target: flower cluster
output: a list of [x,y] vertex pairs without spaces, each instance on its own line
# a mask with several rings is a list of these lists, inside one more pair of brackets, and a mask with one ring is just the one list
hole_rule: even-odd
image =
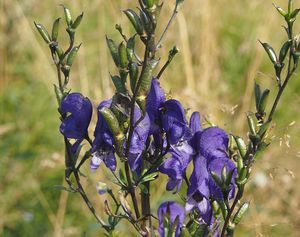
[[[119,129],[126,135],[122,145],[124,149],[122,156],[128,159],[131,170],[139,176],[144,172],[145,167],[150,167],[158,162],[160,164],[151,171],[159,172],[168,176],[169,180],[166,189],[170,191],[180,192],[184,179],[188,185],[187,190],[185,208],[174,202],[163,203],[158,210],[158,216],[160,221],[159,232],[164,237],[162,214],[168,209],[171,217],[170,222],[174,222],[175,218],[179,216],[176,229],[176,236],[178,236],[184,221],[185,213],[192,213],[197,215],[197,220],[209,228],[216,228],[217,219],[213,215],[212,201],[226,201],[234,197],[235,189],[234,181],[237,173],[235,163],[228,157],[228,148],[229,138],[225,131],[218,127],[202,128],[199,113],[195,111],[191,116],[189,122],[186,118],[186,113],[181,103],[174,99],[166,99],[165,93],[157,79],[153,78],[150,91],[147,97],[145,113],[136,105],[134,111],[134,128],[127,158],[125,154],[129,128],[125,126]],[[91,170],[96,170],[102,162],[113,172],[117,169],[117,157],[121,155],[116,153],[116,137],[110,123],[101,112],[104,107],[113,110],[117,99],[113,98],[101,102],[97,109],[98,120],[94,132],[94,138],[91,151],[93,155],[90,164]],[[63,99],[61,110],[69,115],[64,118],[61,125],[61,133],[67,138],[77,139],[73,146],[75,152],[79,145],[87,135],[87,130],[91,119],[92,109],[91,102],[78,93],[71,93]],[[229,177],[228,185],[223,187],[217,182],[224,173]],[[123,102],[123,110],[124,121],[128,120],[129,112]],[[188,180],[186,168],[193,163],[193,171]],[[169,154],[167,159],[165,154]]]

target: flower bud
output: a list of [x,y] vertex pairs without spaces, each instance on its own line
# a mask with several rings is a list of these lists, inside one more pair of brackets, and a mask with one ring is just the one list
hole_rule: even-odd
[[57,18],[54,22],[53,24],[51,37],[52,41],[55,41],[56,43],[57,40],[59,28],[60,18]]
[[116,151],[119,157],[123,157],[123,146],[124,140],[125,138],[123,133],[120,128],[119,123],[116,117],[112,111],[108,108],[106,107],[102,107],[99,111],[104,118],[108,125],[114,137]]
[[109,39],[106,35],[106,39],[107,45],[110,51],[112,57],[114,61],[116,66],[118,67],[120,64],[118,49],[117,45],[115,43],[112,39]]
[[284,61],[289,50],[290,49],[291,41],[286,41],[283,45],[280,51],[279,57],[279,61],[282,63]]
[[125,15],[126,15],[132,24],[136,31],[139,35],[143,35],[144,31],[142,22],[140,18],[136,12],[131,9],[126,9],[128,10],[124,10]]
[[128,39],[126,47],[127,54],[127,58],[129,61],[133,61],[132,60],[134,54],[135,40],[135,39],[136,38],[132,37]]
[[284,11],[281,7],[277,6],[274,2],[273,4],[274,6],[279,13],[284,17],[286,17],[288,13]]
[[235,215],[233,219],[233,223],[235,224],[239,224],[242,218],[246,212],[249,208],[249,203],[247,202],[243,204],[239,209]]
[[260,114],[264,114],[266,106],[270,92],[269,88],[268,90],[267,88],[262,94],[259,102],[259,106],[258,111]]
[[61,5],[64,9],[65,19],[68,27],[70,27],[72,24],[72,20],[71,13],[69,9],[63,5]]
[[69,54],[67,58],[67,65],[71,67],[74,61],[78,51],[81,45],[80,43],[80,45],[73,47],[73,48]]
[[235,136],[234,138],[238,148],[240,154],[242,158],[244,158],[247,152],[247,147],[244,141],[241,137]]
[[48,32],[43,25],[39,24],[38,25],[35,21],[34,23],[35,25],[40,34],[46,43],[49,44],[51,41],[50,36]]
[[72,23],[72,28],[75,29],[79,26],[82,20],[83,16],[84,13],[82,12],[75,20],[73,24]]
[[255,96],[256,108],[257,112],[259,109],[259,104],[261,96],[261,89],[259,84],[255,82],[254,89]]
[[111,76],[111,78],[115,87],[117,91],[117,92],[122,93],[126,93],[126,88],[124,84],[119,76]]
[[251,136],[252,135],[256,135],[256,128],[254,120],[252,115],[251,114],[247,114],[247,120]]
[[260,41],[259,41],[264,48],[268,55],[272,63],[275,64],[278,60],[277,61],[277,56],[273,48],[267,43],[263,43]]
[[122,68],[126,68],[128,63],[127,59],[127,55],[126,48],[123,42],[119,45],[118,49],[118,53],[120,62],[120,67]]
[[138,70],[139,72],[138,65],[134,62],[130,64],[129,71],[130,81],[130,85],[132,92],[133,93],[134,93],[136,85],[138,78],[139,73]]

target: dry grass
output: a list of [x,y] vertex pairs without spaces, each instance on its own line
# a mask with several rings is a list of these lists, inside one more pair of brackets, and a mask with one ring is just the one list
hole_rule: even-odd
[[[271,67],[267,63],[267,58],[257,42],[257,38],[272,42],[278,48],[282,42],[281,20],[271,6],[272,0],[233,1],[187,0],[165,40],[161,53],[162,61],[166,59],[168,50],[175,44],[182,50],[163,76],[162,83],[175,97],[183,100],[185,105],[193,110],[199,110],[203,116],[209,117],[216,123],[234,133],[245,134],[245,113],[253,107],[252,90],[254,78],[275,91]],[[300,160],[298,147],[300,143],[298,122],[300,114],[298,110],[300,81],[297,75],[281,104],[274,133],[276,136],[273,143],[254,170],[246,200],[251,200],[251,210],[245,219],[238,236],[296,236],[300,227],[300,194],[299,181]],[[0,2],[0,92],[4,94],[11,90],[25,79],[40,84],[45,93],[52,93],[52,84],[56,80],[54,68],[50,59],[47,47],[42,42],[33,25],[34,19],[50,28],[53,17],[61,16],[60,1],[9,0]],[[120,10],[135,5],[135,1],[80,0],[80,1],[65,1],[75,15],[85,11],[84,20],[78,32],[78,41],[83,43],[72,72],[72,88],[90,96],[95,104],[111,95],[113,91],[108,72],[115,72],[103,38],[107,34],[120,40],[112,26],[116,23],[127,24],[126,18],[122,16]],[[73,217],[69,218],[66,223],[65,216],[72,216],[66,203],[75,198],[63,192],[58,195],[56,200],[49,200],[52,196],[39,187],[40,178],[48,179],[47,172],[51,173],[63,166],[62,153],[58,148],[59,160],[52,157],[53,149],[44,144],[43,157],[33,158],[32,174],[26,174],[29,169],[24,167],[13,157],[12,153],[6,153],[2,159],[3,167],[10,167],[9,171],[1,170],[1,190],[13,194],[14,200],[9,200],[7,195],[0,194],[0,215],[5,218],[0,220],[0,236],[6,228],[15,228],[13,223],[17,221],[21,214],[20,210],[16,205],[23,200],[23,196],[31,192],[31,196],[40,204],[46,214],[45,216],[51,224],[44,236],[78,236],[82,230],[72,224]],[[5,120],[6,107],[1,103],[0,114],[0,139],[4,139],[12,128],[16,133],[19,127],[18,122]],[[11,187],[16,178],[11,175],[12,171],[24,176],[30,184],[28,188],[23,188],[14,192]],[[105,173],[97,172],[86,183],[92,194],[96,180],[105,180]],[[161,20],[161,28],[167,22],[167,16],[171,14],[173,1],[166,1]],[[161,198],[160,194],[164,189],[164,185],[156,185],[158,192],[151,197],[154,207],[168,195]],[[98,210],[102,209],[103,198],[97,196],[93,198]],[[55,102],[54,96],[49,96],[48,103],[54,106]],[[78,198],[76,210],[85,208]],[[277,0],[278,4],[285,6],[287,1]],[[295,120],[296,124],[291,127],[287,125]],[[56,177],[62,177],[62,173],[56,173]],[[34,98],[35,93],[26,95]],[[34,139],[29,136],[23,139]],[[46,116],[55,116],[53,113]]]

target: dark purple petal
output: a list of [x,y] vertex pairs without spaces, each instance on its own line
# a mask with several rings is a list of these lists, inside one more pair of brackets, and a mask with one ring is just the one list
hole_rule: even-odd
[[200,154],[208,159],[227,157],[227,152],[229,139],[228,136],[225,131],[217,127],[209,127],[201,132],[197,137],[197,149],[200,153]]
[[79,93],[71,93],[66,96],[63,100],[61,104],[61,113],[70,113],[70,115],[65,118],[62,122],[60,127],[60,131],[65,137],[69,138],[78,139],[82,139],[86,136],[88,127],[91,119],[92,113],[92,105],[89,99],[85,97]]
[[99,111],[101,108],[105,107],[109,107],[111,104],[112,100],[110,99],[111,100],[106,100],[101,102],[98,107],[98,114],[97,112],[98,118],[96,126],[94,133],[95,138],[92,145],[92,152],[94,152],[98,153],[101,158],[109,169],[114,170],[116,169],[116,160],[114,154],[114,140],[113,135],[110,130],[109,126]]
[[170,180],[167,186],[167,190],[173,190],[173,188],[177,187],[177,192],[180,187],[181,183],[181,182],[184,177],[185,172],[188,165],[192,159],[193,154],[194,156],[194,150],[187,142],[172,146],[169,152],[172,156],[166,160],[160,167],[159,170],[160,172],[168,175]]
[[199,155],[195,158],[194,163],[194,168],[190,178],[190,186],[188,187],[187,196],[190,197],[192,196],[198,191],[200,195],[207,198],[208,199],[210,194],[208,184],[209,178],[209,174],[207,168],[207,162],[206,158],[200,155]]
[[[144,150],[146,141],[148,137],[150,126],[150,120],[148,114],[146,113],[144,118],[138,124],[134,130],[133,135],[131,141],[130,149],[130,153],[135,154],[140,153]],[[136,106],[135,108],[134,115],[134,123],[141,119],[142,115],[142,113],[140,109]]]
[[[230,199],[234,196],[235,188],[234,184],[235,182],[236,174],[237,176],[236,166],[234,162],[228,158],[220,158],[218,159],[214,159],[208,164],[208,168],[209,172],[213,172],[217,174],[220,178],[221,177],[221,173],[224,166],[226,167],[227,173],[228,174],[232,169],[234,173],[233,173],[230,186],[229,195],[229,199]],[[222,199],[223,197],[222,191],[220,187],[217,185],[212,177],[210,177],[209,184],[211,195],[216,199]]]
[[171,144],[175,144],[182,140],[186,140],[191,138],[192,134],[190,129],[187,124],[187,121],[185,117],[185,112],[183,107],[179,101],[172,99],[167,101],[166,101],[161,109],[162,125],[164,130],[167,134],[167,137],[170,143]]
[[183,207],[175,202],[164,202],[166,203],[162,203],[158,209],[158,214],[159,224],[158,231],[161,237],[165,237],[164,228],[164,218],[167,212],[169,212],[170,218],[169,222],[174,223],[175,220],[178,216],[178,221],[175,232],[175,237],[178,237],[180,234],[180,229],[182,226],[184,222],[185,218],[185,211]]
[[202,127],[200,121],[200,116],[199,112],[193,112],[190,118],[190,121],[189,126],[193,134],[195,134],[197,132],[202,131]]
[[159,130],[160,122],[159,113],[159,109],[165,101],[166,100],[164,91],[160,86],[159,80],[154,78],[151,84],[151,88],[147,97],[146,108],[146,110],[149,116],[151,122],[151,126],[150,131],[151,134],[156,131]]
[[117,170],[116,169],[116,160],[115,156],[113,152],[105,152],[99,153],[101,152],[96,152],[92,158],[90,164],[90,169],[93,171],[97,169],[103,161],[107,168],[108,168],[113,171]]

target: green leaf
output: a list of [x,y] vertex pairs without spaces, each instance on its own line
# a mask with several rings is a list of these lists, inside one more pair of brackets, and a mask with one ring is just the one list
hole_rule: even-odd
[[154,173],[149,174],[144,177],[141,181],[141,183],[143,183],[155,180],[158,176],[158,172],[154,172]]

